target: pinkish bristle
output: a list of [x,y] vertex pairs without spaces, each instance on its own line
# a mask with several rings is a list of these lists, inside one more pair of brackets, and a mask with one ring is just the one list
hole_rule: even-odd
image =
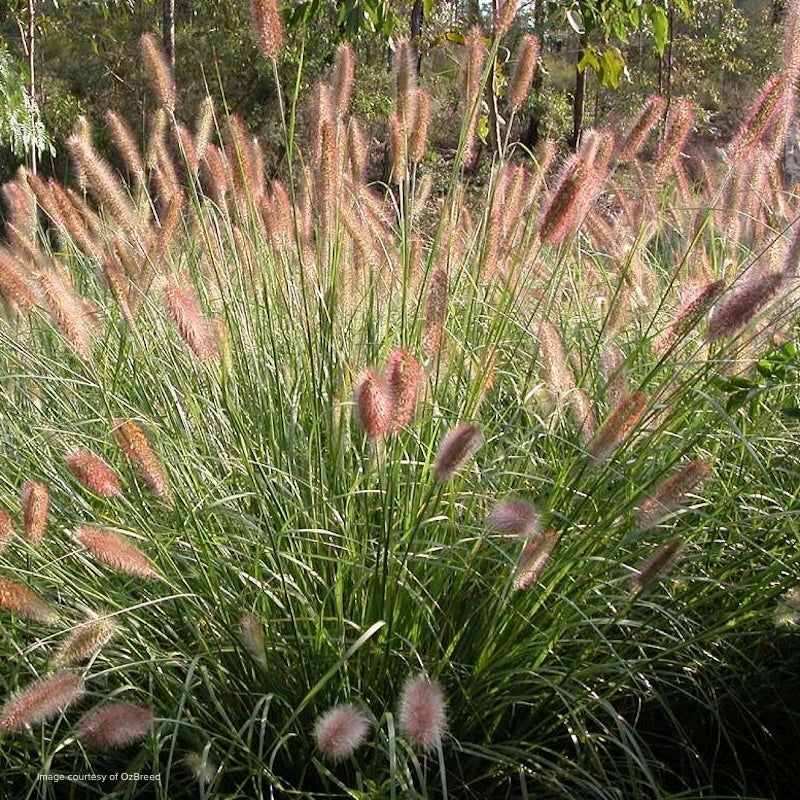
[[589,447],[589,453],[591,460],[595,463],[603,462],[610,457],[613,453],[632,433],[641,419],[648,405],[648,396],[638,389],[622,400],[601,426]]
[[95,454],[87,450],[79,450],[68,454],[65,458],[66,466],[73,476],[85,486],[96,493],[106,497],[112,497],[118,495],[121,491],[121,486],[117,476],[108,464]]
[[101,528],[80,526],[75,529],[74,536],[75,540],[82,545],[100,561],[110,567],[121,572],[141,578],[158,578],[159,574],[148,557],[137,547],[121,536],[111,531]]
[[133,421],[116,419],[114,423],[114,437],[128,459],[136,469],[156,496],[162,499],[169,499],[170,491],[168,480],[161,464],[155,454],[144,432]]
[[177,327],[181,336],[200,362],[207,364],[218,360],[219,354],[216,339],[208,319],[202,309],[191,284],[187,279],[169,278],[164,280],[162,287],[162,296],[166,309]]
[[34,545],[38,545],[42,542],[46,529],[50,498],[47,486],[40,482],[32,481],[25,484],[22,489],[21,500],[25,535]]
[[430,277],[429,282],[422,342],[423,351],[427,357],[432,358],[438,355],[442,344],[447,308],[449,288],[449,282],[447,270],[441,266],[437,266],[433,271]]
[[589,443],[596,433],[597,425],[591,401],[587,392],[581,388],[576,388],[568,394],[568,399],[570,414],[574,425],[578,430],[581,441],[585,444]]
[[493,24],[495,38],[500,39],[508,32],[513,23],[518,11],[519,0],[499,0],[496,5],[496,12],[494,16]]
[[442,483],[452,478],[478,450],[482,445],[484,441],[483,433],[477,425],[470,423],[460,423],[447,434],[440,444],[433,466],[434,474],[438,482]]
[[316,746],[326,760],[335,763],[343,761],[350,757],[365,741],[372,726],[363,711],[350,704],[340,704],[330,709],[324,713],[316,720],[313,732]]
[[682,339],[695,328],[725,288],[725,281],[721,279],[705,285],[697,294],[692,297],[680,308],[673,323],[670,327],[656,343],[655,348],[659,354],[663,354]]
[[681,538],[676,538],[659,547],[642,565],[632,579],[632,595],[636,595],[649,585],[659,580],[672,565],[676,562],[684,543]]
[[381,375],[373,369],[366,369],[359,378],[354,395],[356,408],[356,413],[359,424],[369,439],[374,440],[382,436],[391,429],[393,418],[393,407],[392,398]]
[[409,133],[408,154],[409,160],[415,164],[421,162],[424,156],[427,144],[428,134],[428,129],[430,118],[430,96],[427,91],[420,89],[417,93],[416,106],[417,104],[417,113],[415,123],[412,129]]
[[509,107],[512,112],[518,112],[527,98],[538,64],[540,45],[538,38],[527,33],[523,38],[519,47],[517,57],[517,64],[511,82],[509,92]]
[[771,76],[766,82],[752,103],[744,120],[728,146],[728,150],[732,158],[739,158],[748,153],[753,146],[759,141],[770,124],[781,111],[784,105],[789,100],[789,88],[786,82],[786,76],[780,72]]
[[398,711],[398,725],[401,733],[413,747],[426,752],[433,750],[440,746],[447,726],[447,716],[443,691],[437,682],[431,681],[422,674],[406,680],[400,699]]
[[0,552],[1,554],[14,535],[14,526],[12,518],[5,509],[0,508]]
[[461,93],[465,111],[465,119],[464,162],[467,167],[472,166],[476,153],[476,134],[478,121],[480,114],[480,85],[485,53],[484,39],[482,30],[477,24],[469,29],[464,41],[465,55],[463,68],[462,85]]
[[64,711],[84,694],[84,682],[80,675],[69,672],[60,672],[34,682],[27,689],[8,700],[0,711],[0,733],[20,732],[30,726],[48,719]]
[[547,564],[559,538],[557,533],[548,531],[531,539],[525,543],[519,556],[514,569],[513,585],[516,590],[523,590],[527,588],[540,576]]
[[618,160],[623,163],[633,160],[644,145],[648,137],[662,117],[666,108],[666,100],[658,95],[652,95],[644,104],[639,114],[629,129],[626,136],[621,145],[618,156]]
[[534,506],[526,501],[516,498],[511,498],[496,502],[489,513],[488,519],[491,529],[504,536],[512,536],[529,539],[539,535],[541,523],[539,515]]
[[64,337],[72,347],[78,357],[85,361],[90,361],[92,353],[92,337],[83,306],[73,290],[55,269],[49,269],[38,274],[39,282],[44,298],[47,302],[53,318]]
[[690,101],[682,98],[675,102],[666,120],[664,135],[655,160],[654,180],[661,182],[673,172],[681,156],[681,152],[695,122],[695,114]]
[[272,60],[276,60],[280,54],[283,47],[284,31],[280,13],[278,0],[251,0],[250,4],[253,23],[256,34],[258,46],[263,55]]
[[59,647],[53,657],[53,665],[60,666],[81,662],[98,652],[113,636],[117,628],[117,623],[113,618],[107,617],[90,620],[76,627],[63,643]]
[[148,32],[143,34],[140,39],[141,51],[145,69],[160,106],[169,112],[173,112],[176,104],[176,87],[171,68],[163,50],[153,34]]
[[391,353],[387,361],[385,385],[391,399],[393,414],[393,426],[395,430],[402,428],[409,424],[413,416],[417,395],[421,370],[419,362],[411,353],[399,348]]
[[21,584],[8,580],[0,578],[0,607],[7,609],[30,619],[46,624],[52,624],[56,622],[57,616],[47,603],[32,590]]
[[147,738],[152,727],[154,719],[152,710],[131,702],[118,702],[106,706],[87,715],[76,727],[76,735],[84,744],[98,749],[123,748]]
[[724,300],[716,306],[709,320],[706,337],[709,342],[732,336],[741,330],[758,312],[778,295],[785,283],[785,276],[783,272],[775,272],[764,275],[753,275],[744,281]]
[[355,58],[352,46],[347,41],[338,47],[335,55],[333,75],[334,97],[334,104],[338,118],[343,118],[347,112],[352,98],[355,68]]
[[709,462],[702,460],[696,460],[691,462],[678,471],[660,485],[652,496],[647,498],[636,511],[636,523],[641,528],[649,527],[672,510],[678,507],[684,503],[688,494],[705,482],[711,473]]

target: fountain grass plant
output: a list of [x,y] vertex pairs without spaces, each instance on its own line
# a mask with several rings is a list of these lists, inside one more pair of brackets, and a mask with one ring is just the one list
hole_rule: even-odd
[[[799,582],[795,502],[799,465],[795,341],[798,199],[780,184],[777,153],[792,104],[796,2],[788,23],[786,69],[767,87],[720,166],[701,158],[690,176],[682,158],[691,129],[691,107],[674,104],[654,164],[637,158],[665,107],[653,99],[627,133],[588,131],[579,153],[552,169],[552,143],[534,159],[501,141],[486,187],[468,185],[480,99],[501,39],[474,30],[465,43],[464,126],[447,193],[431,197],[423,160],[429,103],[417,86],[410,45],[396,50],[397,97],[390,125],[392,172],[388,185],[366,184],[361,129],[347,114],[355,64],[344,45],[331,78],[313,91],[309,144],[295,143],[297,93],[285,100],[286,175],[266,181],[260,145],[237,119],[204,106],[192,130],[182,123],[171,76],[152,36],[142,46],[159,101],[142,151],[117,115],[108,115],[121,169],[104,162],[84,132],[71,139],[76,188],[24,174],[5,186],[8,243],[0,252],[3,469],[0,475],[2,644],[0,781],[15,797],[392,798],[603,798],[706,797],[769,792],[742,760],[754,748],[765,772],[782,759],[779,741],[762,741],[725,715],[719,700],[756,720],[745,678],[770,642],[779,599]],[[273,2],[253,2],[258,40],[274,66],[283,40]],[[712,759],[691,718],[702,719],[729,758]],[[798,725],[787,706],[775,731]],[[44,774],[74,776],[68,784],[39,779]]]

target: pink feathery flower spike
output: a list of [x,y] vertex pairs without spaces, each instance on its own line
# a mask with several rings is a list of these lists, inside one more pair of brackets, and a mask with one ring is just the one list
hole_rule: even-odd
[[423,751],[432,751],[440,745],[447,726],[447,720],[444,696],[440,686],[423,675],[407,679],[401,695],[398,712],[398,720],[400,732],[413,746]]
[[346,760],[364,743],[371,727],[370,723],[363,711],[351,704],[341,704],[335,706],[324,713],[318,718],[315,724],[313,733],[316,745],[326,760],[334,763]]
[[68,469],[77,480],[92,491],[105,497],[112,497],[118,495],[121,491],[120,481],[110,466],[100,457],[88,450],[77,450],[65,456],[65,462]]
[[69,672],[60,672],[46,678],[40,679],[8,701],[0,711],[0,733],[18,732],[32,725],[53,717],[65,710],[84,694],[84,681],[79,675]]
[[433,468],[436,479],[440,484],[453,477],[464,465],[473,454],[482,446],[484,439],[482,431],[477,425],[470,423],[460,423],[446,435],[440,446],[434,462]]
[[367,369],[360,376],[355,392],[356,414],[359,424],[369,438],[374,440],[385,434],[391,427],[393,419],[393,407],[392,400],[381,376],[374,369]]
[[398,429],[405,427],[412,419],[416,402],[420,376],[420,365],[418,359],[406,351],[398,348],[391,353],[387,361],[386,376],[386,386],[391,400],[393,412],[393,428]]
[[538,535],[541,525],[539,515],[533,505],[523,500],[515,498],[510,498],[497,502],[492,508],[488,517],[490,526],[493,530],[502,535],[519,537],[525,539],[529,539]]
[[81,544],[100,561],[113,569],[141,578],[158,578],[159,574],[147,556],[137,547],[122,537],[106,529],[81,526],[75,529],[74,536],[75,540]]
[[86,716],[78,725],[76,729],[77,737],[86,744],[98,749],[122,748],[147,738],[153,723],[154,716],[151,710],[135,703],[120,702],[108,705]]

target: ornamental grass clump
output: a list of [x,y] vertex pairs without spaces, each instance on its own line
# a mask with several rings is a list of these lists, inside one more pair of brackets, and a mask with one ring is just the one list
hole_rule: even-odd
[[[752,704],[753,681],[786,681],[772,622],[800,578],[794,503],[800,471],[796,194],[786,190],[777,160],[786,114],[774,87],[794,87],[796,44],[733,145],[696,158],[692,104],[673,96],[664,128],[665,99],[653,97],[635,120],[585,134],[580,152],[567,156],[555,141],[543,141],[533,157],[514,142],[540,45],[524,38],[506,94],[497,98],[497,128],[482,142],[491,87],[503,87],[517,4],[500,4],[493,34],[477,26],[447,44],[460,68],[462,127],[447,154],[426,152],[441,136],[439,82],[416,70],[418,42],[398,42],[383,128],[356,118],[364,100],[358,41],[332,50],[330,75],[295,75],[274,119],[285,135],[277,149],[211,99],[187,109],[152,35],[142,43],[154,86],[137,139],[138,117],[108,113],[108,136],[81,123],[69,143],[76,184],[20,172],[3,190],[7,239],[0,248],[0,406],[4,471],[0,472],[0,611],[4,621],[0,684],[0,787],[12,797],[47,791],[38,774],[158,773],[159,784],[79,785],[87,797],[353,797],[552,797],[560,800],[742,794],[773,797],[771,777],[784,761],[777,744],[793,718]],[[252,50],[267,75],[281,76],[283,42],[303,50],[277,2],[252,1]],[[375,139],[382,131],[386,181],[373,182]],[[93,702],[74,710],[86,682]],[[764,738],[741,725],[741,708]],[[712,708],[714,726],[696,723]]]

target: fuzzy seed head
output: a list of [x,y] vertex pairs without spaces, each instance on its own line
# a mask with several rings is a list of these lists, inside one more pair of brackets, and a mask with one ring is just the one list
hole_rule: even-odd
[[105,529],[85,526],[79,526],[74,533],[74,539],[85,548],[100,561],[115,570],[141,578],[158,578],[159,575],[149,558],[137,547],[129,541],[117,534]]
[[440,745],[447,726],[446,708],[443,691],[438,683],[431,681],[422,674],[406,680],[400,699],[398,713],[398,721],[400,732],[415,748],[427,752],[435,749]]
[[97,455],[87,450],[77,450],[65,456],[65,462],[68,469],[79,482],[94,492],[105,497],[112,497],[118,495],[121,491],[120,481],[110,466]]
[[160,106],[169,112],[173,112],[176,104],[176,88],[172,71],[163,50],[152,33],[144,33],[140,41],[142,54],[145,70]]
[[32,590],[21,584],[8,580],[0,578],[0,606],[20,615],[45,624],[52,624],[56,622],[57,616],[47,603]]
[[477,425],[470,423],[460,423],[447,434],[441,443],[434,462],[433,469],[437,482],[443,483],[453,477],[477,451],[482,445],[484,441],[483,433]]
[[265,638],[264,635],[264,624],[262,620],[253,615],[245,615],[240,622],[240,629],[243,640],[248,649],[255,660],[262,664],[266,664]]
[[186,280],[168,278],[164,280],[162,287],[162,297],[166,309],[179,331],[182,338],[200,362],[207,364],[218,360],[219,352],[212,327],[202,308],[190,282]]
[[14,534],[14,527],[12,518],[5,509],[0,508],[0,554],[4,550]]
[[120,702],[111,704],[89,714],[77,725],[76,732],[78,738],[88,746],[100,749],[123,748],[147,738],[152,727],[154,716],[152,710],[134,703]]
[[49,491],[43,483],[33,481],[24,484],[21,495],[21,501],[25,536],[35,545],[39,545],[43,539],[46,527],[49,507]]
[[316,745],[319,750],[327,761],[335,763],[343,761],[350,757],[365,741],[372,726],[363,711],[350,704],[340,704],[328,710],[317,719],[313,732]]
[[374,440],[382,436],[391,428],[393,419],[393,405],[391,396],[380,374],[372,369],[367,369],[361,375],[357,384],[355,392],[356,413],[359,424],[369,439]]
[[491,509],[489,515],[489,525],[496,532],[504,536],[512,536],[527,539],[535,537],[539,534],[541,524],[539,515],[534,506],[526,501],[516,498],[510,498],[497,502]]
[[755,275],[746,280],[728,297],[715,308],[709,320],[707,331],[707,341],[712,342],[732,336],[741,330],[758,312],[778,295],[784,285],[785,277],[783,272],[776,272],[765,275]]
[[77,356],[84,361],[90,361],[92,345],[90,329],[87,323],[85,311],[80,299],[54,268],[41,272],[38,276],[42,293],[48,305],[54,320],[64,337],[69,343]]
[[516,68],[511,81],[509,93],[509,107],[512,112],[518,112],[527,98],[537,68],[540,51],[540,43],[538,37],[528,34],[523,37],[519,48]]
[[170,495],[170,488],[166,475],[145,434],[138,425],[131,421],[117,419],[114,424],[114,437],[120,447],[129,461],[140,474],[154,494],[161,499],[167,500]]
[[523,590],[529,587],[542,573],[549,561],[553,550],[558,541],[559,537],[555,532],[548,531],[527,541],[524,545],[514,569],[513,585],[516,590]]
[[709,463],[704,460],[694,460],[679,470],[659,486],[652,497],[647,498],[636,511],[636,523],[641,528],[649,527],[670,511],[680,506],[686,501],[688,494],[703,484],[712,472]]
[[447,270],[439,264],[431,274],[428,289],[425,318],[423,329],[423,351],[427,357],[434,357],[439,353],[444,333],[444,325],[446,316],[449,290],[449,280]]
[[80,676],[69,672],[60,672],[46,678],[40,679],[6,703],[0,711],[0,733],[4,734],[21,731],[30,726],[51,718],[64,711],[84,694],[84,682]]
[[681,307],[673,323],[656,344],[656,350],[661,354],[680,341],[694,329],[725,288],[725,281],[721,279],[704,286],[700,291]]
[[276,60],[282,51],[284,35],[283,23],[281,19],[278,0],[251,0],[250,5],[253,24],[256,34],[258,46],[263,55],[272,60]]
[[355,58],[352,46],[347,41],[338,47],[334,61],[333,79],[334,95],[333,99],[337,117],[341,119],[347,113],[352,97],[355,69]]
[[631,434],[638,424],[648,405],[648,397],[641,391],[637,390],[624,398],[602,425],[591,443],[589,449],[590,458],[595,463],[599,463],[608,459],[613,453]]
[[632,592],[636,594],[657,581],[672,567],[677,560],[684,543],[681,538],[676,538],[659,547],[642,565],[632,579]]
[[629,129],[621,146],[618,156],[618,160],[624,163],[634,159],[645,143],[648,137],[663,115],[666,108],[666,100],[658,95],[652,95],[644,104],[639,114]]
[[118,626],[114,618],[108,617],[89,620],[76,628],[59,647],[53,657],[53,665],[60,666],[81,662],[98,652],[113,636]]
[[421,162],[424,156],[426,150],[430,117],[430,96],[428,92],[422,89],[418,89],[416,95],[417,113],[415,123],[409,134],[408,153],[409,160],[415,164]]
[[400,429],[408,425],[413,416],[418,390],[421,370],[419,362],[413,355],[406,351],[398,348],[391,353],[387,362],[385,385],[391,399],[393,414],[393,421],[392,425],[395,430]]
[[655,162],[654,179],[658,182],[663,181],[670,173],[674,171],[680,158],[682,149],[690,133],[695,121],[695,114],[691,104],[688,100],[681,98],[675,102],[667,118],[663,140],[656,156]]

